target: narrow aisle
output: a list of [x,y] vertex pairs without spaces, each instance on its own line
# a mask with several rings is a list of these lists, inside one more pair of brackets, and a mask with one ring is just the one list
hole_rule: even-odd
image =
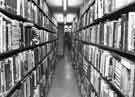
[[73,69],[71,65],[71,61],[69,59],[68,54],[70,53],[66,52],[66,56],[60,59],[56,67],[55,77],[53,81],[52,87],[49,92],[48,97],[81,97],[79,91],[79,89],[78,89],[74,73]]

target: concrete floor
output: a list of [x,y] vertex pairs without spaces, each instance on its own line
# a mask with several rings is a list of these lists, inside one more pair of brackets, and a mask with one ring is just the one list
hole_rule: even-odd
[[77,84],[74,73],[73,69],[71,65],[71,61],[70,58],[71,58],[68,51],[66,49],[65,53],[66,52],[64,57],[59,59],[57,65],[56,64],[56,69],[53,82],[52,85],[52,87],[49,92],[48,97],[81,97],[80,94],[79,90],[77,86]]

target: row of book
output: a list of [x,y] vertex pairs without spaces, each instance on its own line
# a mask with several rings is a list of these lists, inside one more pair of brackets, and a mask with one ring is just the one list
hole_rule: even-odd
[[79,28],[79,23],[80,25],[78,17],[76,17],[73,19],[72,26],[72,32],[76,32]]
[[[104,15],[114,12],[114,11],[119,9],[122,8],[122,7],[134,2],[134,0],[95,0],[95,2],[92,6],[91,5],[89,9],[85,14],[84,11],[82,11],[83,9],[87,9],[84,7],[86,6],[82,7],[80,14],[80,16],[84,13],[84,14],[80,19],[80,25],[78,26],[82,27],[86,27],[85,26],[90,24],[94,22],[93,21],[104,16]],[[90,3],[94,1],[93,0],[89,0]],[[87,3],[86,5],[88,5]]]
[[19,81],[35,66],[34,57],[34,52],[32,51],[26,51],[28,52],[24,52],[20,54],[19,54],[16,56],[3,60],[2,59],[0,66],[1,66],[0,70],[1,68],[0,76],[1,74],[0,79],[1,77],[0,84],[0,88],[1,86],[0,93],[2,94],[7,91],[9,90]]
[[88,28],[89,29],[83,30],[80,34],[79,32],[80,36],[79,39],[81,39],[85,41],[97,44],[106,46],[118,49],[123,51],[132,52],[134,53],[135,51],[135,47],[134,43],[135,45],[134,34],[134,28],[135,12],[130,12],[127,14],[123,14],[118,20],[112,21],[106,21],[108,22],[98,24]]
[[[80,90],[80,93],[82,97],[98,97],[96,93],[92,87],[92,86],[88,78],[85,73],[86,73],[83,67],[84,64],[83,65],[84,60],[83,62],[83,58],[80,57],[82,56],[77,55],[79,56],[73,56],[75,57],[79,57],[76,59],[77,58],[75,58],[73,66],[75,71],[76,71],[76,75],[78,86]],[[78,61],[77,59],[78,59],[80,60]]]
[[[83,87],[83,89],[79,88],[84,92],[81,93],[85,96],[82,97],[88,97],[88,95],[95,95],[90,97],[118,97],[117,92],[115,92],[111,89],[109,85],[103,78],[103,77],[110,82],[122,93],[127,97],[134,97],[135,95],[134,85],[135,83],[135,67],[134,65],[135,63],[128,60],[124,58],[118,59],[108,52],[97,48],[93,46],[85,46],[87,45],[83,46],[82,53],[83,53],[85,57],[86,58],[79,57],[82,55],[79,55],[74,56],[79,58],[75,60],[77,61],[76,62],[74,66],[76,66],[77,71],[80,76],[79,78],[81,87]],[[92,86],[90,85],[91,83],[94,89],[95,90],[91,89],[91,93],[89,89]],[[89,60],[90,63],[91,61],[91,64],[88,63],[85,58]],[[101,73],[102,75],[102,77],[101,77]],[[92,64],[93,66],[90,65]],[[77,53],[79,53],[78,51]],[[81,60],[83,61],[80,61]]]
[[134,73],[135,71],[134,72],[135,69],[134,62],[132,62],[126,59],[122,58],[120,59],[122,60],[119,60],[113,57],[109,52],[100,50],[100,49],[95,48],[91,48],[92,50],[93,51],[89,50],[90,54],[93,58],[90,59],[90,60],[95,66],[99,71],[100,69],[100,71],[104,77],[111,81],[120,91],[122,91],[123,94],[129,97],[134,97],[135,93],[134,95],[134,87],[135,81],[134,82],[135,77]]
[[43,30],[40,30],[34,27],[29,27],[27,24],[6,18],[5,18],[1,16],[0,19],[0,29],[1,27],[0,32],[0,53],[1,53],[15,49],[18,49],[24,47],[30,46],[35,44],[39,44],[56,38],[56,35],[54,35]]
[[[45,48],[44,51],[45,53],[42,52],[43,50],[42,48],[37,48],[33,50],[26,51],[17,55],[4,60],[0,61],[0,97],[2,97],[8,93],[12,87],[14,87],[18,81],[19,81],[31,70],[46,56],[47,52],[45,52]],[[28,97],[32,96],[34,94],[35,88],[38,88],[40,81],[43,76],[44,76],[46,80],[42,82],[46,84],[43,85],[45,86],[43,87],[47,87],[45,85],[48,84],[47,82],[49,78],[48,79],[48,75],[49,77],[51,72],[54,72],[54,68],[51,66],[55,64],[51,64],[52,59],[54,59],[55,54],[54,50],[50,55],[50,56],[45,59],[37,68],[37,69],[33,71],[31,75],[26,78],[21,88],[23,88],[23,94],[22,92],[21,94],[17,92],[19,94],[13,94],[13,97],[15,97],[15,95],[20,95],[22,96],[21,97]],[[51,79],[50,79],[49,83],[50,83]],[[49,69],[50,67],[51,69],[51,70]],[[41,94],[40,92],[39,94]],[[51,75],[52,77],[52,74]]]
[[[78,79],[79,81],[80,90],[82,91],[81,94],[85,97],[119,97],[117,92],[116,92],[110,87],[109,83],[110,83],[116,87],[116,89],[120,91],[126,97],[134,97],[135,95],[135,71],[135,67],[134,65],[135,63],[127,59],[122,57],[118,58],[112,54],[113,53],[98,48],[93,46],[89,46],[82,43],[78,41],[74,41],[73,44],[74,47],[77,48],[76,51],[77,54],[73,54],[75,58],[75,66],[76,70],[79,75]],[[134,53],[135,49],[134,32],[134,22],[135,12],[129,12],[125,14],[123,14],[116,20],[103,22],[90,27],[85,30],[80,31],[80,33],[73,33],[73,38],[85,41],[103,46],[106,46],[111,48],[115,48],[123,51],[124,52],[130,52]],[[134,0],[95,0],[95,3],[89,9],[81,18],[83,11],[80,15],[80,18],[75,18],[73,22],[72,28],[72,32],[75,32],[83,27],[85,27],[90,24],[95,20],[120,8],[130,3],[134,2]],[[86,58],[79,57],[82,55],[78,55],[80,51],[85,57]],[[89,60],[91,64],[90,64],[85,60],[87,59]],[[104,81],[105,78],[108,82]],[[93,0],[89,0],[90,2]]]
[[[49,11],[48,7],[45,1],[43,0],[1,0],[0,7],[1,8],[6,11],[12,14],[18,15],[23,17],[26,18],[34,23],[39,25],[43,27],[50,28],[50,29],[54,27],[51,26],[54,26],[50,21],[48,18],[47,16],[46,18],[45,13],[48,17],[49,12]],[[36,5],[32,2],[34,1],[37,5]],[[51,20],[53,19],[51,18],[50,18]]]
[[[19,49],[42,43],[49,41],[53,39],[56,39],[57,35],[48,32],[44,30],[41,30],[33,26],[35,25],[35,24],[40,27],[44,27],[44,28],[52,31],[57,32],[57,29],[45,15],[49,16],[49,10],[48,8],[45,0],[0,0],[0,10],[5,13],[0,13],[0,53],[4,53],[15,49]],[[12,93],[14,94],[9,96],[13,97],[41,97],[46,97],[52,80],[51,78],[53,74],[54,70],[54,63],[51,63],[52,59],[54,59],[54,58],[56,54],[56,48],[55,50],[56,44],[52,43],[48,44],[40,47],[38,47],[32,50],[25,51],[11,57],[4,59],[0,61],[0,97],[5,97],[9,92],[19,81],[23,79],[22,83],[21,81],[21,86],[17,88],[15,92]],[[9,17],[6,16],[5,12],[7,12],[12,15],[13,14],[27,19],[31,21],[34,25],[31,25],[31,23],[27,23],[23,21],[13,20]],[[25,76],[35,67],[37,67],[31,74],[24,79],[24,75]],[[53,47],[53,51],[54,50],[50,55],[46,57],[47,54],[51,51]],[[42,62],[41,62],[45,57],[47,58]],[[53,22],[57,23],[54,19]],[[40,63],[39,67],[37,65]],[[36,4],[33,3],[35,2]]]
[[81,97],[89,97],[90,95],[90,84],[85,75],[86,75],[84,70],[83,66],[82,62],[83,64],[83,59],[81,58],[82,57],[77,54],[76,55],[76,51],[73,51],[72,54],[72,61],[73,59],[72,63],[73,61],[72,65],[74,70],[75,70],[75,74],[77,81],[78,86],[80,90]]

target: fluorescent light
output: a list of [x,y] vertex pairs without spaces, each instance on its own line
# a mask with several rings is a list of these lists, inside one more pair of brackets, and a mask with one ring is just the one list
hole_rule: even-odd
[[54,16],[56,18],[57,22],[62,23],[64,22],[64,18],[63,13],[55,13]]
[[[58,7],[62,7],[64,2],[66,1],[67,5],[66,3],[67,7],[70,6],[68,7],[72,7],[81,6],[79,5],[83,4],[83,0],[46,0],[46,2],[47,2],[49,6]],[[65,8],[66,8],[66,7],[65,6]]]
[[63,0],[63,10],[66,11],[67,11],[67,2],[68,4],[67,0]]
[[62,7],[62,0],[46,0],[47,3],[51,6],[56,7],[54,6],[58,7]]
[[68,6],[70,7],[74,7],[79,6],[83,4],[83,0],[68,0]]
[[72,23],[74,18],[76,15],[77,14],[74,14],[70,13],[65,16],[64,17],[63,13],[54,13],[54,17],[56,18],[57,22],[66,24],[67,23]]
[[67,26],[66,24],[64,27],[65,29],[69,27]]
[[71,24],[69,27],[70,28],[72,28]]
[[67,14],[67,22],[70,23],[71,23],[76,15],[77,14]]

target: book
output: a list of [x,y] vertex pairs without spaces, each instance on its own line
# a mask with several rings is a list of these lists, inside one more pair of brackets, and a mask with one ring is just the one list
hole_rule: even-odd
[[1,92],[5,92],[6,90],[6,83],[5,74],[5,70],[4,61],[1,61]]
[[109,86],[108,86],[106,82],[103,81],[105,80],[101,80],[101,92],[100,97],[118,97],[118,96],[115,92],[111,90]]
[[0,36],[0,53],[4,52],[3,51],[3,38],[2,27],[3,23],[3,19],[0,15],[0,33],[1,31]]
[[[94,18],[94,20],[98,18],[98,0],[95,0],[95,4],[93,5],[94,7],[93,11],[94,15],[93,20]],[[90,18],[92,18],[91,16]]]
[[21,13],[21,0],[15,0],[17,1],[16,6],[16,11],[17,15],[21,15],[20,11]]
[[[98,3],[98,18],[101,18],[103,15],[103,9],[104,5],[103,0],[99,0],[97,1]],[[107,0],[105,0],[105,1],[106,1]]]
[[8,23],[7,26],[7,34],[6,32],[7,36],[7,49],[8,51],[12,49],[12,32],[11,23]]
[[134,46],[135,48],[134,44],[135,40],[134,39],[134,29],[135,25],[134,21],[135,17],[135,13],[133,12],[129,12],[128,15],[128,36],[127,34],[128,38],[128,42],[127,47],[128,45],[128,51],[134,52]]
[[[10,19],[6,16],[1,13],[0,18],[0,53],[5,53],[5,52],[26,47],[33,46],[31,45],[42,43],[49,40],[54,39],[55,35],[49,34],[45,31],[37,29],[35,29],[32,27],[28,27],[24,23],[17,20],[14,20]],[[55,45],[51,44],[50,45],[39,47],[33,50],[25,51],[6,59],[0,61],[0,96],[5,96],[6,93],[12,88],[31,70],[35,67],[35,64],[38,64],[41,59],[44,58],[47,53],[53,46]],[[0,0],[0,8],[1,8],[10,14],[13,14],[21,17],[26,18],[29,20],[32,20],[32,22],[37,24],[40,26],[47,28],[56,30],[50,22],[38,8],[34,3],[28,0]],[[51,83],[51,77],[53,69],[52,68],[53,65],[49,66],[48,64],[49,64],[54,55],[55,54],[52,54],[45,63],[41,66],[37,68],[36,73],[34,76],[32,74],[24,80],[24,83],[15,91],[11,97],[27,97],[34,96],[34,88],[38,88],[40,89],[39,82],[40,84],[40,79],[45,72],[47,71],[49,75],[47,75],[50,80],[49,83],[45,83],[47,84]],[[49,14],[49,10],[47,5],[45,1],[43,0],[33,0],[38,4],[39,2],[39,5],[48,16]],[[49,84],[46,90],[45,88],[45,92],[49,87]],[[36,39],[37,43],[33,40]],[[39,97],[40,95],[40,90],[39,91]],[[46,70],[49,69],[49,71]]]
[[40,97],[40,86],[39,84],[35,90],[34,88],[34,92],[33,97]]
[[104,45],[107,45],[107,40],[108,36],[106,35],[108,35],[107,30],[107,23],[105,23],[104,26]]
[[2,71],[1,62],[0,63],[0,94],[2,91],[2,87],[1,89],[2,85],[2,83],[1,85],[2,81],[2,73],[1,75]]
[[20,47],[20,43],[21,45],[20,41],[21,37],[21,33],[19,25],[19,22],[14,20],[12,20],[12,49],[19,49]]
[[22,87],[21,85],[20,89],[18,89],[10,96],[13,97],[24,97],[23,85]]
[[118,9],[123,7],[124,6],[129,4],[130,0],[115,0],[115,8]]
[[2,30],[2,34],[3,32],[2,36],[3,38],[2,37],[3,40],[3,44],[2,42],[3,46],[3,52],[6,52],[6,44],[7,46],[6,41],[6,21],[3,21]]
[[11,65],[14,65],[10,63],[13,63],[9,60],[5,60],[4,67],[5,65],[5,75],[6,87],[6,91],[10,89],[12,86],[12,76],[11,73],[12,75],[11,71],[12,73],[11,69]]
[[128,33],[128,15],[127,14],[123,14],[121,17],[122,21],[121,22],[121,29],[122,35],[121,39],[122,41],[121,46],[122,44],[122,49],[123,51],[127,51],[127,47],[128,43],[127,44],[128,40],[128,36],[127,38],[128,34],[127,31]]
[[121,20],[120,18],[119,21],[114,21],[114,35],[113,44],[114,48],[116,48],[121,49],[122,47],[121,42],[122,44],[121,40],[122,42],[121,37],[122,37],[121,34],[121,22],[120,24]]
[[118,0],[105,0],[104,3],[104,14],[108,14],[114,11],[116,7],[116,1]]
[[4,10],[5,6],[5,0],[1,0],[0,3],[1,1],[0,6],[0,8],[3,8]]

